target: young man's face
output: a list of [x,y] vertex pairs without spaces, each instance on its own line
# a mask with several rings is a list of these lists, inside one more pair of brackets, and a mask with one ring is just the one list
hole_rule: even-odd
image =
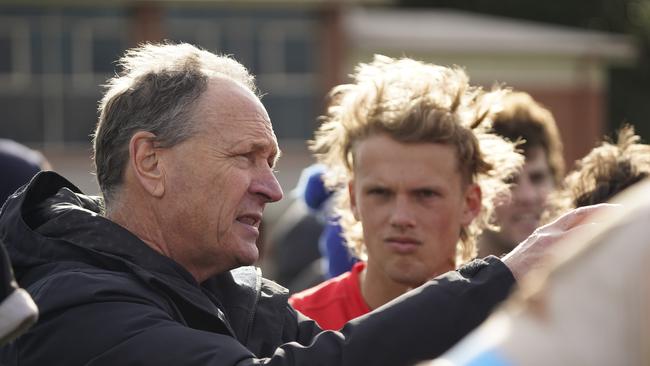
[[545,150],[541,147],[536,147],[529,150],[521,174],[517,177],[511,190],[511,200],[499,203],[495,208],[497,222],[500,227],[500,235],[504,242],[509,243],[512,248],[526,238],[539,226],[541,216],[545,208],[547,196],[554,188],[553,176],[546,155]]
[[352,209],[356,218],[362,222],[364,239],[368,255],[367,275],[377,276],[402,285],[417,286],[437,275],[455,268],[456,247],[462,227],[469,225],[480,209],[480,190],[477,185],[465,185],[458,169],[456,151],[450,146],[433,143],[400,143],[382,133],[367,138],[356,145],[354,151],[354,177],[349,186]]

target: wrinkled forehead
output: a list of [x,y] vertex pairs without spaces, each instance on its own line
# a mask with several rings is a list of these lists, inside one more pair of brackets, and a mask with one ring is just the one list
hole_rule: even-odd
[[246,143],[262,146],[269,150],[278,150],[278,143],[267,111],[257,96],[238,82],[223,78],[215,78],[210,81],[206,90],[201,96],[194,115],[199,132],[210,135],[219,136],[221,141],[227,147],[233,147],[239,144]]
[[209,81],[208,86],[197,102],[196,115],[200,117],[208,117],[220,121],[237,121],[241,122],[252,121],[261,122],[266,130],[273,132],[269,115],[260,100],[252,91],[236,81],[222,77],[215,77]]

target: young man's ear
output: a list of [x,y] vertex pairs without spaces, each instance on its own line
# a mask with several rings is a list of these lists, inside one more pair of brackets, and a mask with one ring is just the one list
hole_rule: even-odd
[[351,210],[355,219],[360,222],[360,217],[357,204],[357,199],[356,194],[354,188],[354,180],[350,180],[348,183],[348,193],[350,202]]
[[155,145],[155,135],[149,132],[143,131],[137,131],[131,138],[129,144],[129,162],[133,176],[143,189],[151,195],[155,197],[161,197],[164,193],[164,171],[160,163],[160,156],[159,151]]
[[480,188],[477,184],[474,183],[467,186],[465,190],[465,201],[464,208],[462,214],[462,222],[463,226],[468,226],[479,214],[481,210],[482,206],[482,192]]

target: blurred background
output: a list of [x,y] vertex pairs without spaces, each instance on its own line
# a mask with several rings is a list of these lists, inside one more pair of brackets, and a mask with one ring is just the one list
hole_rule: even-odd
[[333,85],[344,82],[356,63],[371,60],[373,53],[409,57],[445,65],[464,65],[474,83],[487,87],[500,82],[529,93],[554,113],[565,144],[565,158],[569,166],[624,122],[632,122],[646,142],[650,133],[650,65],[647,61],[650,41],[650,0],[568,0],[563,2],[520,0],[497,1],[351,0],[346,1],[300,0],[205,0],[115,1],[77,0],[0,0],[0,137],[13,139],[42,151],[55,168],[89,194],[99,193],[92,172],[90,136],[97,119],[96,109],[104,81],[117,71],[114,61],[129,47],[145,41],[169,40],[189,42],[218,53],[232,54],[255,74],[284,153],[278,168],[278,177],[288,197],[268,208],[266,227],[272,227],[276,217],[288,205],[300,171],[312,162],[305,141],[311,137],[325,103],[325,94]]

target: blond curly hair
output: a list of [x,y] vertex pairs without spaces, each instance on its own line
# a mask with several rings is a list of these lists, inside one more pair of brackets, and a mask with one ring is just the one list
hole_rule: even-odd
[[617,141],[613,142],[606,140],[596,147],[584,157],[576,163],[576,168],[565,177],[562,189],[555,192],[549,197],[549,206],[543,217],[543,222],[549,222],[570,209],[605,202],[628,187],[650,176],[650,145],[642,144],[639,136],[635,134],[634,126],[624,125],[618,132]]
[[328,187],[338,191],[337,211],[346,241],[353,254],[363,260],[367,259],[361,223],[355,219],[351,211],[349,197],[345,188],[353,175],[355,144],[370,136],[381,133],[386,134],[397,141],[407,143],[429,142],[453,146],[457,153],[460,171],[466,184],[477,183],[482,189],[482,206],[479,216],[468,226],[462,229],[456,251],[457,266],[477,256],[476,237],[486,228],[491,226],[492,201],[498,194],[508,194],[509,186],[504,182],[521,168],[524,158],[517,152],[514,144],[490,132],[492,114],[498,110],[500,99],[509,91],[498,86],[487,92],[478,87],[470,86],[465,72],[458,67],[446,67],[425,63],[407,58],[396,59],[376,54],[372,63],[361,63],[356,67],[352,83],[335,86],[330,93],[330,104],[310,146],[317,159],[327,167],[325,182]]

